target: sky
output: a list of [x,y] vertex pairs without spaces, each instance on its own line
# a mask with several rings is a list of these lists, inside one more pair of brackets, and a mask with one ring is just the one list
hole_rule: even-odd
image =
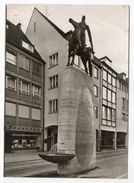
[[[86,17],[86,24],[89,25],[91,31],[93,43],[94,48],[96,57],[101,58],[105,56],[112,60],[112,67],[119,73],[124,72],[128,75],[128,57],[129,51],[128,53],[129,35],[129,7],[126,5],[56,5],[32,4],[28,5],[24,4],[18,4],[14,5],[8,4],[7,7],[7,19],[11,21],[12,23],[16,24],[20,22],[22,25],[22,30],[25,32],[27,28],[28,24],[34,8],[35,7],[40,11],[46,16],[62,30],[66,32],[73,29],[73,27],[68,21],[69,18],[73,18],[75,21],[80,22],[82,16],[85,15]],[[86,43],[89,45],[89,42]]]

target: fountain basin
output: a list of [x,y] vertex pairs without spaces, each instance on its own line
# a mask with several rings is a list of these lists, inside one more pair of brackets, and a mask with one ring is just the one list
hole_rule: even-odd
[[53,163],[62,164],[63,164],[72,159],[75,155],[74,154],[70,154],[56,153],[42,153],[38,155],[43,159]]

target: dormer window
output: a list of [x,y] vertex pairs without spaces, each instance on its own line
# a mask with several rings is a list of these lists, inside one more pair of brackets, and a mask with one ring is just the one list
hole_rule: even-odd
[[28,50],[32,52],[34,52],[34,47],[28,43],[27,43],[24,41],[22,41],[22,47],[23,47]]

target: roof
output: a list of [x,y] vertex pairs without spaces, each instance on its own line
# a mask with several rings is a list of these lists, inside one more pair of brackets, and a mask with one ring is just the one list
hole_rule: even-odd
[[[15,25],[8,20],[7,19],[6,23],[8,26],[8,28],[6,28],[6,42],[7,42],[18,48],[23,51],[37,59],[44,62],[44,61],[41,57],[37,51],[34,46],[23,32],[19,26],[17,26],[21,24],[20,23],[17,25]],[[34,51],[32,52],[23,47],[22,46],[22,40],[34,47]]]
[[50,25],[52,25],[57,32],[65,39],[66,39],[66,34],[58,27],[51,21],[43,14],[36,8],[33,9],[36,10],[50,23]]
[[94,57],[93,62],[99,67],[100,67],[101,69],[102,65],[99,59],[95,56]]
[[106,56],[103,57],[98,60],[102,60],[106,59],[110,62],[112,63],[112,60],[111,60]]
[[[117,75],[117,79],[121,81],[125,84],[128,85],[128,78],[124,79],[122,73],[118,74]],[[124,72],[124,74],[125,74],[125,73]]]
[[[104,61],[100,62],[103,64],[101,65],[104,65],[109,69],[116,74],[118,73]],[[99,60],[100,60],[100,59],[99,58]]]

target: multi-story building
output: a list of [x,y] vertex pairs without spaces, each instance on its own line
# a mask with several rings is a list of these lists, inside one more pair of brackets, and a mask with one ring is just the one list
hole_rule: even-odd
[[116,95],[117,97],[117,82],[116,80],[117,72],[110,67],[110,63],[112,62],[108,57],[104,57],[99,60],[102,62],[103,71],[102,69],[102,114],[101,133],[101,144],[102,148],[111,148],[116,149],[116,130],[117,122],[116,118],[117,104]]
[[5,152],[9,152],[16,149],[26,149],[37,148],[43,151],[43,143],[44,135],[43,137],[44,121],[44,79],[45,63],[40,56],[36,50],[34,46],[29,40],[26,35],[22,32],[21,28],[21,24],[15,25],[8,21],[6,21],[6,51],[5,74]]
[[[27,29],[26,34],[36,47],[38,51],[42,58],[46,61],[45,82],[45,111],[44,109],[45,117],[44,131],[45,135],[45,150],[50,150],[53,144],[57,143],[58,116],[58,107],[60,104],[60,91],[61,83],[63,72],[66,67],[68,60],[68,42],[70,31],[65,33],[61,30],[38,10],[35,7]],[[97,150],[100,150],[102,148],[112,148],[116,149],[117,129],[117,119],[116,115],[117,107],[117,72],[113,70],[109,64],[112,61],[107,57],[99,59],[95,56],[92,63],[93,75],[94,90],[95,98],[95,112],[96,134]],[[75,66],[82,70],[84,69],[79,57],[75,56]],[[107,60],[110,61],[108,64]]]
[[117,111],[118,111],[116,116],[117,124],[117,147],[126,147],[127,149],[128,143],[128,78],[126,78],[126,74],[125,73],[121,73],[117,75]]

